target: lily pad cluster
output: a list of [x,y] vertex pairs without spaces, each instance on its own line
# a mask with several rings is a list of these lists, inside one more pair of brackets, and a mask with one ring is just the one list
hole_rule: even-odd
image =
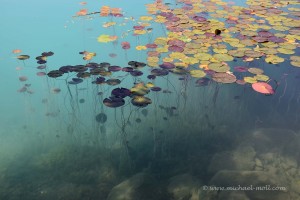
[[[147,61],[148,66],[153,67],[160,66],[160,62],[167,62],[172,63],[175,68],[184,68],[193,77],[198,78],[202,78],[212,74],[212,81],[223,83],[252,84],[261,81],[267,83],[270,79],[268,75],[264,75],[260,66],[248,70],[248,67],[243,67],[234,66],[232,61],[239,61],[243,62],[247,65],[255,60],[261,60],[271,64],[278,64],[288,60],[292,66],[300,67],[299,56],[295,55],[299,47],[300,34],[299,25],[300,10],[298,1],[277,1],[269,0],[265,1],[251,0],[247,1],[248,7],[235,6],[233,2],[213,1],[182,0],[175,6],[171,4],[165,4],[161,1],[156,1],[146,5],[149,14],[155,15],[151,20],[164,26],[167,30],[167,37],[157,37],[152,44],[147,44],[146,47],[150,46]],[[237,79],[234,72],[249,72],[256,76],[246,76],[242,79]],[[194,69],[196,64],[201,69]]]
[[[69,74],[67,75],[70,76],[75,73],[76,78],[69,78],[67,83],[73,85],[79,84],[83,82],[85,78],[93,77],[93,84],[114,86],[119,85],[122,81],[116,78],[112,78],[113,73],[122,72],[133,77],[138,77],[143,75],[142,69],[147,65],[141,62],[135,61],[129,61],[128,66],[124,67],[116,66],[106,62],[99,63],[88,63],[85,65],[77,65],[73,66],[69,65],[60,67],[58,70],[53,70],[48,72],[48,77],[55,78],[61,77],[65,74]],[[151,91],[158,91],[162,90],[158,87],[155,87],[153,83],[150,82],[146,84],[139,82],[134,85],[131,89],[120,87],[116,88],[111,91],[111,96],[103,100],[103,104],[109,107],[114,108],[122,106],[125,104],[125,98],[127,97],[131,98],[131,103],[135,106],[140,107],[144,107],[152,103],[151,99],[145,96],[147,94]],[[157,76],[160,76],[168,74],[168,70],[162,69],[161,70],[148,76],[149,79],[153,79]],[[99,116],[98,119],[103,118],[102,116]]]
[[[80,84],[90,77],[93,84],[115,86],[119,87],[113,89],[110,96],[104,99],[103,103],[109,107],[119,107],[126,104],[126,98],[130,98],[133,105],[139,107],[144,107],[151,104],[151,99],[145,96],[150,92],[158,92],[163,89],[153,83],[158,76],[162,78],[171,74],[179,76],[179,80],[185,81],[194,78],[196,86],[206,86],[212,83],[223,84],[251,85],[254,91],[264,94],[274,94],[275,92],[270,83],[273,78],[262,69],[264,64],[276,65],[284,62],[295,67],[300,67],[300,57],[296,55],[299,50],[300,31],[299,26],[300,16],[299,1],[295,0],[287,1],[268,0],[264,1],[258,0],[250,0],[246,2],[248,6],[238,6],[233,3],[220,0],[201,1],[197,0],[182,0],[174,4],[158,0],[145,5],[149,14],[136,19],[124,15],[121,8],[115,8],[108,6],[102,6],[99,12],[90,12],[86,9],[82,9],[77,13],[76,17],[86,18],[91,15],[98,15],[111,20],[104,23],[102,27],[107,28],[117,25],[125,25],[130,22],[131,30],[127,30],[120,35],[115,32],[111,34],[102,34],[96,40],[101,43],[113,42],[115,46],[120,42],[119,48],[124,50],[127,59],[127,51],[141,51],[145,57],[145,62],[129,61],[127,66],[112,65],[107,62],[98,63],[90,61],[96,56],[96,52],[81,51],[82,58],[90,63],[75,65],[66,65],[47,73],[48,77],[55,78],[62,77],[67,74],[67,83],[73,85]],[[53,52],[45,52],[36,58],[41,67],[45,65],[48,57],[53,55]],[[122,84],[123,80],[130,75],[135,82],[132,88],[125,88]],[[152,34],[153,24],[160,25],[165,34],[161,36]],[[133,37],[137,37],[136,44],[123,40],[131,32]],[[149,37],[148,43],[142,44],[138,37]],[[18,55],[16,59],[23,60],[29,59],[29,55]],[[120,24],[112,20],[114,16],[125,20]],[[111,52],[109,57],[113,58],[117,56],[116,52]],[[14,49],[13,53],[21,53],[20,49]],[[116,74],[123,76],[113,76]]]

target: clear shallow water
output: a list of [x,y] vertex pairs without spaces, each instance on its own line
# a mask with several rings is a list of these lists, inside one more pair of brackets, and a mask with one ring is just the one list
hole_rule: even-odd
[[[2,68],[1,85],[0,179],[0,199],[122,199],[122,195],[129,195],[124,199],[232,199],[234,195],[246,199],[298,199],[300,172],[298,168],[299,156],[299,69],[290,65],[290,55],[278,54],[285,62],[274,64],[265,63],[264,57],[247,63],[240,58],[227,62],[237,79],[252,75],[239,73],[233,70],[234,66],[255,67],[261,69],[272,79],[268,82],[276,92],[272,95],[265,95],[254,91],[249,83],[244,85],[216,83],[209,74],[205,76],[211,80],[207,86],[195,83],[199,78],[171,73],[167,76],[158,77],[153,81],[146,78],[153,68],[147,67],[140,69],[145,75],[136,78],[124,72],[115,72],[105,79],[116,78],[121,79],[121,84],[113,86],[109,85],[92,84],[96,77],[85,78],[82,83],[75,85],[67,83],[76,77],[76,73],[70,73],[56,79],[46,76],[36,76],[37,72],[45,71],[47,73],[67,65],[84,65],[90,62],[102,63],[106,62],[126,68],[131,60],[147,63],[147,50],[141,51],[136,50],[135,46],[153,43],[157,37],[165,37],[168,32],[163,24],[150,22],[153,30],[146,34],[137,37],[132,35],[133,25],[140,25],[139,17],[148,15],[145,5],[153,1],[118,1],[88,2],[85,7],[76,2],[4,1],[1,16],[1,35],[0,62]],[[135,83],[142,82],[146,84],[150,82],[163,89],[157,93],[151,90],[144,96],[151,99],[151,104],[144,107],[138,107],[131,103],[132,97],[125,97],[125,105],[117,108],[110,108],[103,104],[103,100],[111,96],[112,90],[119,87],[132,88]],[[93,16],[73,17],[81,8],[87,8],[89,12],[97,12],[104,5],[123,8],[124,17],[117,18]],[[212,189],[207,190],[205,186],[230,187],[249,186],[285,187],[286,191],[261,191],[236,189],[218,192]],[[35,58],[43,52],[53,51],[55,55],[47,57],[46,70],[38,70]],[[118,40],[114,43],[100,43],[96,41],[101,34],[118,35]],[[21,49],[23,55],[30,55],[30,59],[24,61],[16,59],[19,54],[12,54],[13,49]],[[98,54],[90,61],[82,60],[82,51],[94,52]],[[299,56],[299,40],[294,40],[294,55]],[[120,47],[125,40],[132,44],[130,49],[126,51]],[[101,26],[108,21],[117,22],[115,26],[107,28]],[[24,93],[18,92],[25,84],[31,84]],[[171,6],[179,8],[184,4],[171,2]],[[29,79],[24,82],[19,81],[20,76],[25,76]],[[160,65],[168,53],[161,54]],[[244,2],[240,1],[236,5],[248,7]],[[188,67],[198,69],[199,62]],[[208,54],[215,54],[210,48]],[[115,58],[108,55],[114,52]],[[299,4],[290,6],[299,8]],[[224,37],[226,30],[220,35]],[[208,18],[207,13],[201,14]],[[286,12],[292,12],[284,8]],[[96,118],[99,113],[103,114]]]

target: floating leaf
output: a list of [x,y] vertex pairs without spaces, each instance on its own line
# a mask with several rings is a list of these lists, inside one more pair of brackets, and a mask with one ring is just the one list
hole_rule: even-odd
[[212,79],[217,82],[224,83],[234,83],[236,81],[236,77],[232,74],[226,73],[215,73],[212,75]]
[[140,46],[136,46],[136,50],[146,50],[148,48],[146,46],[138,45]]
[[284,58],[278,57],[280,56],[272,55],[268,55],[265,59],[265,60],[267,63],[276,64],[283,62],[284,62]]
[[214,58],[220,61],[228,62],[233,60],[234,59],[233,56],[226,54],[217,54],[213,55],[213,57]]
[[250,84],[255,83],[257,82],[256,78],[252,77],[244,77],[244,81],[247,83],[252,83]]
[[207,75],[206,74],[204,71],[200,70],[191,70],[190,73],[191,76],[197,78],[201,78]]
[[111,42],[117,39],[117,36],[104,35],[100,35],[97,39],[98,42],[103,43]]
[[267,75],[259,74],[254,77],[254,78],[259,81],[265,81],[265,82],[269,80],[270,79]]
[[17,59],[21,60],[25,60],[30,58],[30,56],[28,55],[21,55],[17,56]]
[[291,61],[290,63],[291,65],[296,67],[300,67],[300,62],[298,61]]
[[253,74],[263,74],[264,71],[262,69],[258,68],[249,68],[248,71]]
[[214,71],[217,72],[226,72],[230,70],[230,67],[229,66],[222,63],[210,63],[208,66],[209,69]]
[[277,51],[283,54],[293,54],[296,52],[294,51],[289,49],[283,48],[278,48]]
[[256,82],[258,83],[253,83],[252,86],[253,89],[258,92],[264,94],[274,94],[274,90],[273,90],[272,86],[264,82]]

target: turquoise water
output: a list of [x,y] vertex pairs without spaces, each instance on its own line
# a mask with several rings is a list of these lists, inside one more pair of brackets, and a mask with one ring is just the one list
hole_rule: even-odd
[[[248,6],[254,2],[235,1],[236,7],[229,3],[227,8],[219,5],[219,0],[200,6],[202,12],[187,13],[194,1],[168,1],[162,2],[176,16],[189,18],[193,28],[182,23],[183,28],[176,37],[187,46],[192,44],[201,57],[185,51],[185,58],[179,58],[180,54],[170,61],[172,50],[166,48],[159,56],[147,57],[148,51],[160,51],[164,45],[175,38],[165,23],[141,20],[142,16],[159,17],[165,8],[158,9],[157,14],[148,14],[146,4],[155,3],[149,0],[129,1],[112,0],[87,2],[86,6],[77,1],[58,1],[44,2],[32,0],[27,1],[3,0],[0,16],[1,32],[0,58],[1,76],[0,126],[0,200],[38,200],[42,199],[83,200],[105,199],[112,200],[180,200],[249,199],[253,200],[282,199],[299,199],[300,162],[299,109],[300,92],[299,87],[300,69],[292,61],[299,59],[299,27],[286,21],[299,22],[300,2],[273,1],[263,5],[269,12],[252,14],[252,20],[244,22],[240,19],[246,18],[240,11],[244,8],[257,12],[258,8]],[[232,59],[217,61],[211,58],[218,50],[227,55],[227,50],[238,49],[223,38],[239,38],[239,42],[250,38],[252,43],[259,31],[266,31],[264,25],[270,28],[268,32],[279,38],[284,38],[284,42],[255,42],[251,45],[239,46],[256,50],[264,48],[275,50],[274,54],[266,53],[247,61],[245,57],[232,54]],[[217,80],[211,73],[217,73],[243,80],[261,73],[252,73],[250,68],[258,68],[268,77],[238,84],[234,81]],[[239,18],[239,24],[251,23],[256,20],[265,20],[260,28],[249,27],[234,31],[226,21],[229,16]],[[98,12],[102,6],[122,9],[122,17],[111,16],[100,17]],[[163,69],[162,62],[175,63],[173,67],[165,70],[167,76],[157,76],[154,81],[146,76],[155,74],[152,69]],[[203,22],[195,20],[194,16],[204,17],[211,28],[190,35],[188,30],[194,30]],[[118,36],[117,40],[105,43],[96,41],[100,35]],[[267,83],[273,90],[254,90],[254,82]],[[55,54],[44,57],[46,64],[38,64],[35,58],[50,50]],[[277,8],[289,19],[270,20]],[[277,63],[266,62],[264,58],[275,54],[284,60]],[[134,26],[144,25],[145,34],[133,36]],[[137,50],[136,47],[155,43],[159,44],[156,49]],[[105,62],[124,69],[116,72],[108,67],[100,67]],[[222,63],[227,70],[214,69],[209,63]],[[83,60],[84,51],[96,54],[91,60]],[[88,16],[75,16],[80,9],[87,9]],[[125,67],[132,67],[139,76],[124,71]],[[121,49],[122,42],[129,42],[131,46],[128,50]],[[121,98],[122,92],[113,93],[118,87],[129,93]],[[65,73],[55,71],[63,66],[70,66]],[[237,72],[236,66],[242,66],[247,72]],[[87,73],[85,78],[78,70],[81,66]],[[93,68],[101,70],[97,75],[90,74]],[[102,27],[108,22],[116,22],[112,27]],[[30,55],[29,59],[21,60],[19,55]],[[152,64],[148,60],[158,58],[159,62]],[[51,72],[61,73],[59,77],[52,77]],[[176,9],[185,8],[184,13],[176,13]],[[106,78],[106,83],[99,82],[99,77]],[[211,70],[199,69],[200,64]],[[221,23],[213,27],[215,20]],[[286,29],[282,30],[278,27],[283,25]],[[120,107],[114,104],[122,101]],[[20,53],[12,52],[20,48]],[[36,69],[39,65],[46,69]],[[195,57],[197,61],[189,64]],[[157,38],[163,38],[161,44]],[[139,62],[133,65],[129,61]],[[177,66],[184,64],[186,68]],[[42,71],[44,76],[38,76]],[[216,29],[222,32],[217,34]]]

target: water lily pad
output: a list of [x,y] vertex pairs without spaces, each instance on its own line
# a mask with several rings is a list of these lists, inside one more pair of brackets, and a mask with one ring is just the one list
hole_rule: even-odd
[[253,74],[263,74],[264,71],[262,69],[258,68],[249,68],[248,71]]
[[190,73],[191,76],[197,78],[201,78],[207,75],[206,74],[204,71],[200,70],[191,70]]
[[224,83],[233,83],[237,80],[236,77],[232,74],[226,73],[220,72],[222,73],[215,73],[212,75],[212,79],[217,82]]
[[230,67],[229,66],[222,63],[210,63],[208,66],[209,69],[214,71],[217,72],[226,72],[230,70]]
[[259,81],[265,81],[265,82],[269,80],[270,79],[267,75],[259,74],[254,77],[254,78]]
[[272,55],[268,55],[265,59],[265,60],[267,63],[276,64],[283,62],[284,62],[284,58],[278,57],[280,56]]
[[244,77],[244,81],[247,83],[252,83],[250,84],[255,83],[257,82],[256,78],[252,77]]
[[228,54],[217,54],[213,55],[213,57],[214,58],[220,61],[228,62],[233,60],[234,58],[234,57]]

